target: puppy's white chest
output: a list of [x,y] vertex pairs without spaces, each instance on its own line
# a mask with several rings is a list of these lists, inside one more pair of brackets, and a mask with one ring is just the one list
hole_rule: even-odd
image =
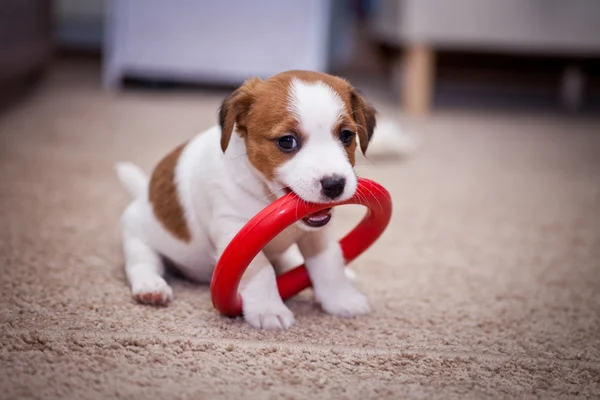
[[275,257],[280,255],[292,246],[305,232],[303,231],[295,225],[291,225],[293,226],[288,227],[269,243],[263,250],[267,257]]

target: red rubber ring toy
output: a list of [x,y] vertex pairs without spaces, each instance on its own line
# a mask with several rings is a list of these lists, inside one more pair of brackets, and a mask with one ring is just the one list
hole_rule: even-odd
[[[266,207],[248,222],[237,234],[229,244],[218,261],[212,277],[210,290],[214,307],[222,314],[233,317],[242,315],[242,299],[238,292],[238,287],[243,274],[254,257],[275,237],[286,228],[302,218],[324,209],[332,207],[332,204],[311,204],[301,201],[295,193],[289,193]],[[355,229],[341,239],[340,243],[346,264],[353,260],[374,243],[386,228],[391,217],[392,207],[391,197],[388,191],[376,182],[359,177],[356,193],[353,197],[343,202],[333,204],[335,206],[353,204],[366,206],[368,210],[365,216]],[[301,265],[277,277],[278,290],[284,301],[312,285],[304,265]]]

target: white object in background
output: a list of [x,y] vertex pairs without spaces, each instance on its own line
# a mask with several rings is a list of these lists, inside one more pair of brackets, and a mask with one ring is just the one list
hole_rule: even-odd
[[105,87],[117,87],[124,76],[192,82],[226,84],[240,84],[251,75],[266,78],[282,71],[293,69],[327,71],[331,17],[331,0],[282,1],[278,0],[180,0],[176,1],[154,0],[108,0],[108,6],[104,53],[105,57],[103,75]]
[[414,134],[406,130],[393,120],[388,118],[378,117],[376,128],[366,153],[367,157],[372,158],[396,158],[407,157],[414,153],[417,147],[417,139]]

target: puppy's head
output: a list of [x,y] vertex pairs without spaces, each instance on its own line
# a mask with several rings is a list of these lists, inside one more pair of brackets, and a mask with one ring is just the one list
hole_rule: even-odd
[[293,191],[303,200],[314,203],[326,203],[346,200],[354,194],[357,186],[357,179],[353,169],[355,161],[355,151],[358,143],[365,154],[375,126],[375,110],[344,80],[327,74],[304,71],[290,71],[279,74],[264,81],[252,78],[226,98],[221,107],[219,117],[222,130],[221,147],[225,152],[232,134],[237,133],[244,139],[249,160],[265,179],[278,187]]

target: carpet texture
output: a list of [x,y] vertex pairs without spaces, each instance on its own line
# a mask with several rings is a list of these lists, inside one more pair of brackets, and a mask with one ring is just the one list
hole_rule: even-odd
[[[439,113],[421,125],[421,147],[414,157],[401,162],[359,161],[358,174],[380,181],[393,194],[394,212],[391,224],[380,240],[353,264],[360,286],[369,297],[374,313],[354,319],[341,319],[325,315],[312,303],[310,290],[288,302],[298,321],[289,332],[264,332],[250,328],[240,320],[221,317],[212,309],[208,288],[172,278],[175,301],[164,309],[135,304],[125,281],[117,221],[128,200],[116,179],[112,163],[131,159],[148,171],[165,152],[215,122],[221,92],[165,92],[130,90],[116,94],[101,91],[97,71],[70,66],[60,68],[26,101],[12,108],[0,118],[0,399],[60,398],[85,399],[320,398],[352,399],[443,398],[598,398],[600,394],[600,119],[561,116]],[[341,235],[360,219],[361,208],[341,207],[336,227]],[[376,102],[383,114],[393,115],[394,105]]]

